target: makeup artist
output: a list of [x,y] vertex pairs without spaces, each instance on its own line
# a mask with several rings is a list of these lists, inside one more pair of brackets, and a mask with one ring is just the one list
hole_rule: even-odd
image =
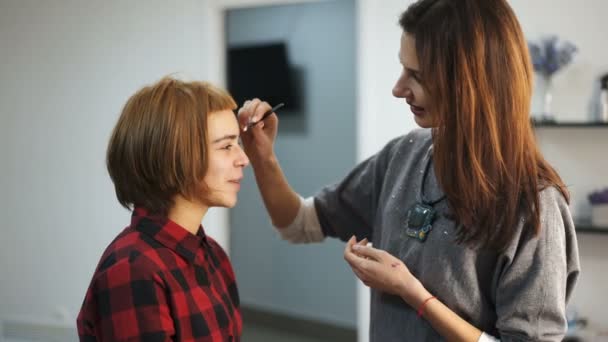
[[[422,0],[413,4],[401,15],[399,23],[403,31],[400,41],[399,58],[402,70],[393,89],[393,96],[404,99],[420,128],[394,139],[375,155],[359,164],[340,182],[326,187],[313,197],[304,199],[291,188],[281,170],[273,148],[279,119],[273,114],[243,134],[242,139],[266,207],[274,225],[285,239],[295,243],[320,242],[326,237],[336,237],[348,242],[343,255],[358,278],[372,289],[370,338],[372,342],[397,341],[560,341],[566,332],[566,304],[579,275],[578,251],[574,227],[568,206],[569,193],[560,176],[542,156],[536,144],[529,117],[533,72],[525,38],[517,19],[506,0]],[[246,102],[239,112],[239,124],[243,127],[251,120],[255,123],[271,106],[255,98]]]

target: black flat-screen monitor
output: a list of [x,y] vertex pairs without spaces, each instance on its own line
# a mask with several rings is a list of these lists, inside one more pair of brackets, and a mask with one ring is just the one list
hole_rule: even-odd
[[281,102],[285,103],[285,109],[297,109],[297,97],[294,90],[293,76],[290,70],[285,42],[253,45],[228,47],[228,55],[227,72],[228,80],[228,89],[240,107],[244,101],[256,97],[268,102],[273,106]]

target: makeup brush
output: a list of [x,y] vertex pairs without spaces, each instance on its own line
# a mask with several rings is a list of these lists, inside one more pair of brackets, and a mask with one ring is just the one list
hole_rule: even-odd
[[254,122],[251,121],[252,117],[250,117],[249,121],[245,127],[244,127],[243,131],[246,131],[260,122],[264,120],[272,114],[277,110],[285,105],[284,103],[279,103],[279,104],[275,106],[263,114],[263,115],[258,121]]

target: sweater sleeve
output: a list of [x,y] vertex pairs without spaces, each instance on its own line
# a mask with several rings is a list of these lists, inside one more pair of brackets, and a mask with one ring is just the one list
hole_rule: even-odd
[[381,151],[359,164],[341,181],[333,185],[325,187],[314,197],[314,204],[322,230],[325,236],[336,237],[344,241],[348,240],[351,236],[356,235],[358,240],[365,238],[372,241],[372,229],[387,169],[393,154],[399,147],[399,142],[405,137],[398,137],[389,142]]
[[580,270],[576,237],[573,222],[566,201],[556,188],[547,188],[540,193],[540,213],[541,225],[539,235],[520,233],[503,255],[495,296],[497,319],[496,328],[498,329],[501,341],[561,341],[566,331],[566,305],[578,276]]

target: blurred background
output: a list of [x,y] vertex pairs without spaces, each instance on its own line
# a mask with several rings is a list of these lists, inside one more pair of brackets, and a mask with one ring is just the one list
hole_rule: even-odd
[[[412,0],[208,0],[83,2],[74,0],[0,0],[0,218],[3,224],[0,241],[0,341],[75,341],[75,319],[103,248],[129,223],[130,214],[118,205],[104,162],[107,141],[124,103],[136,90],[169,74],[188,79],[205,79],[241,95],[246,85],[236,83],[242,53],[278,58],[273,70],[281,70],[282,94],[290,105],[281,111],[277,153],[293,188],[304,196],[313,195],[323,185],[340,179],[355,163],[373,154],[392,138],[417,128],[405,103],[391,96],[392,85],[400,73],[398,16]],[[550,34],[573,43],[578,50],[571,63],[552,78],[551,120],[537,124],[536,131],[543,152],[564,178],[572,193],[572,211],[576,219],[583,272],[569,307],[573,333],[585,321],[587,336],[608,335],[608,274],[608,225],[591,219],[604,206],[589,203],[588,194],[608,186],[608,161],[604,154],[608,144],[608,126],[596,111],[601,100],[600,77],[608,72],[607,16],[608,4],[605,0],[568,1],[564,0],[510,0],[528,39],[535,40]],[[367,341],[368,293],[356,280],[342,258],[343,243],[333,240],[311,246],[292,246],[280,240],[270,226],[251,174],[248,169],[237,207],[231,210],[212,209],[204,220],[205,229],[229,251],[237,276],[245,319],[244,341]],[[537,88],[532,110],[538,109],[546,94]]]

